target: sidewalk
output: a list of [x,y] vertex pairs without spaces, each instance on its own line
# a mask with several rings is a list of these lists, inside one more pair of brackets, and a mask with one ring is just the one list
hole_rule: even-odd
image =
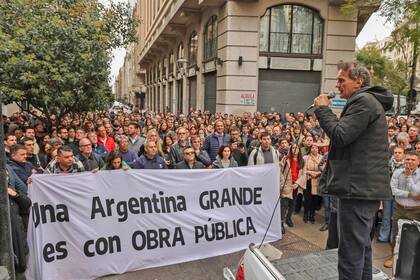
[[[102,277],[101,280],[133,280],[142,279],[149,280],[183,279],[206,280],[223,279],[222,269],[226,266],[236,266],[245,251],[241,251],[236,253],[169,266],[148,269],[112,276]],[[316,224],[303,223],[301,214],[293,215],[293,219],[295,226],[292,228],[286,228],[286,233],[281,241],[270,243],[283,252],[283,257],[295,256],[323,250],[325,246],[327,238],[327,231],[323,232],[318,230],[322,224],[324,218],[320,215],[316,215]],[[390,245],[374,241],[372,244],[373,249],[374,265],[389,275],[392,271],[382,266],[383,262],[391,253],[391,249]]]
[[[316,216],[316,223],[314,224],[309,223],[305,224],[302,219],[303,218],[302,214],[295,214],[293,217],[293,221],[295,226],[292,228],[286,228],[286,232],[290,231],[291,232],[303,239],[322,248],[325,248],[326,243],[328,235],[328,231],[321,232],[319,229],[324,221],[324,217],[318,214]],[[377,268],[381,270],[391,276],[391,269],[383,268],[383,263],[392,253],[391,249],[391,245],[387,243],[378,243],[375,237],[372,243],[373,259],[373,265]]]

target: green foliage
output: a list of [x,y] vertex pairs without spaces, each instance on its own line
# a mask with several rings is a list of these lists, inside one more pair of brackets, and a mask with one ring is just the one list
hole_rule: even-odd
[[[391,40],[386,44],[385,49],[402,53],[403,60],[393,65],[396,71],[401,71],[405,77],[404,85],[409,77],[411,81],[409,87],[403,86],[403,83],[393,84],[395,90],[402,93],[399,89],[406,90],[415,88],[414,82],[416,75],[417,64],[420,63],[420,0],[384,0],[380,1],[376,0],[348,0],[342,7],[342,11],[346,13],[356,13],[360,14],[369,10],[373,6],[379,6],[379,14],[387,19],[395,28],[391,35]],[[408,100],[408,109],[410,112],[415,103],[415,99]],[[395,82],[403,76],[396,77],[392,71],[388,73],[388,77],[393,76],[392,80]]]
[[418,62],[420,50],[420,0],[381,0],[383,1],[375,0],[347,0],[346,2],[342,7],[342,11],[347,14],[362,13],[365,11],[369,11],[372,6],[379,6],[379,14],[383,17],[396,28],[391,35],[392,41],[388,44],[387,48],[391,50],[397,50],[401,52],[403,51],[407,52],[406,47],[408,44],[413,46],[412,53],[407,55],[407,64],[411,58],[411,63]]
[[385,74],[385,70],[386,58],[382,56],[381,51],[377,48],[373,46],[368,46],[356,52],[356,59],[365,65],[370,71],[372,75],[372,83],[377,84],[381,83],[383,79]]
[[14,102],[25,101],[48,117],[53,114],[57,114],[57,123],[66,112],[84,112],[102,109],[112,101],[112,95],[108,80],[110,63],[112,58],[111,52],[112,48],[125,46],[135,40],[135,25],[128,4],[112,4],[108,8],[95,0],[12,0],[14,1],[0,1],[0,91],[5,97],[5,102]]
[[381,50],[373,46],[368,46],[356,52],[356,59],[361,62],[371,71],[372,79],[372,83],[385,86],[389,90],[394,94],[402,94],[406,92],[408,88],[407,80],[408,78],[408,66],[405,61],[402,60],[394,62],[388,59],[381,54]]

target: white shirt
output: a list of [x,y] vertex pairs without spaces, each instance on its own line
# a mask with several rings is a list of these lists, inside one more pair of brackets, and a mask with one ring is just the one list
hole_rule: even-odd
[[410,207],[415,206],[420,206],[420,201],[415,200],[411,198],[408,198],[408,194],[411,193],[415,195],[420,195],[420,170],[418,167],[411,176],[406,176],[404,173],[406,169],[402,168],[396,170],[393,174],[391,181],[391,186],[392,192],[395,197],[396,202],[401,205]]

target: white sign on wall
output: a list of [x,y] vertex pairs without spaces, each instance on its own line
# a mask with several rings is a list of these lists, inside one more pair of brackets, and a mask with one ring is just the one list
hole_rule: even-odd
[[256,105],[256,94],[254,93],[241,93],[240,98],[240,104],[243,105]]

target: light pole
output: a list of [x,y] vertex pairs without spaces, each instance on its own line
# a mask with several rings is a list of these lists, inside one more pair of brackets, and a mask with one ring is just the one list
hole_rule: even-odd
[[10,221],[10,213],[8,193],[7,189],[8,189],[6,178],[6,158],[4,146],[4,139],[3,114],[2,110],[3,102],[3,95],[4,94],[0,93],[0,149],[0,245],[0,266],[6,266],[10,276],[10,279],[15,280],[14,262],[12,246],[11,226]]
[[[414,85],[416,78],[416,70],[419,57],[418,47],[419,41],[417,37],[414,41],[413,47],[412,66],[412,70],[410,80],[410,84],[409,91],[407,95],[407,107],[408,111],[407,113],[409,116],[414,107],[416,103],[417,98],[417,94],[415,90],[414,89]],[[418,22],[416,22],[416,30],[418,30],[419,26]]]

